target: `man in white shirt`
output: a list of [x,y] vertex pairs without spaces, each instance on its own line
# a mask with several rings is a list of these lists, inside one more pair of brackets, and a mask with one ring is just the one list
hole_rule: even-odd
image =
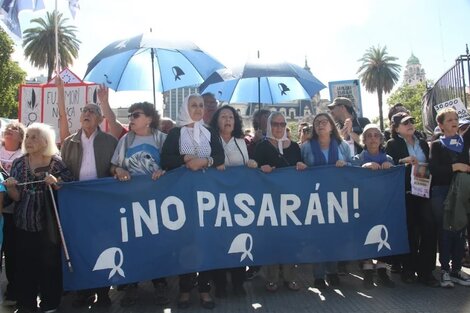
[[[101,131],[99,127],[103,118],[101,110],[99,106],[94,104],[88,104],[82,108],[80,117],[81,129],[64,140],[61,150],[61,155],[64,162],[73,174],[75,180],[90,180],[110,176],[111,160],[117,144],[117,139],[111,135]],[[100,307],[109,306],[111,301],[108,295],[109,287],[78,291],[78,297],[74,303],[75,307],[95,306]],[[95,292],[99,296],[94,304]]]

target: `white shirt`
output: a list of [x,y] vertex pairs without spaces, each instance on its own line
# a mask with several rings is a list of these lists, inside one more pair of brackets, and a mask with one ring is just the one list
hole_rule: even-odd
[[221,141],[223,146],[225,156],[225,160],[224,165],[227,166],[236,166],[245,165],[248,160],[248,153],[246,145],[244,139],[239,138],[235,139],[233,136],[227,143],[221,137]]
[[5,149],[5,146],[1,145],[0,150],[0,161],[3,167],[7,173],[10,173],[10,171],[12,164],[14,160],[22,155],[22,153],[21,149],[20,149],[13,151],[9,151]]
[[93,142],[97,134],[97,130],[94,131],[92,135],[88,138],[82,129],[81,139],[82,151],[82,159],[79,176],[79,181],[86,180],[98,179],[95,158]]

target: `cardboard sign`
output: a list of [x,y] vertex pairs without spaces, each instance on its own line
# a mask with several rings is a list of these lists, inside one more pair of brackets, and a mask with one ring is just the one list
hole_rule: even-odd
[[355,109],[358,116],[361,117],[363,116],[362,105],[359,80],[355,79],[356,80],[333,81],[328,83],[328,86],[330,94],[330,100],[333,101],[337,97],[345,97],[350,99]]
[[434,108],[436,112],[437,113],[446,108],[454,108],[457,112],[459,119],[469,118],[470,116],[461,99],[460,98],[456,98],[436,105],[435,104]]
[[[58,88],[52,83],[54,79],[47,84],[29,84],[20,86],[20,94],[18,116],[20,122],[27,126],[35,122],[45,123],[51,125],[54,129],[56,133],[56,140],[60,143],[59,130],[59,114],[57,102],[58,102]],[[68,122],[69,132],[74,134],[80,127],[80,110],[84,105],[89,103],[100,104],[98,100],[97,91],[100,85],[92,83],[85,83],[69,70],[65,69],[59,74],[66,83],[64,87],[65,101],[65,108]],[[105,122],[100,126],[103,130],[107,129]]]

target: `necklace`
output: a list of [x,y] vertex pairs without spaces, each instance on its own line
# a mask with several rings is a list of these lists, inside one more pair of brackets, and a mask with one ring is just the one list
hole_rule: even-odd
[[242,158],[242,165],[246,165],[246,161],[242,151],[240,147],[237,142],[237,141],[233,136],[227,143],[221,136],[220,138],[221,142],[223,146],[225,156],[227,157],[228,163],[228,164],[232,166],[235,165],[232,161],[230,156],[230,152],[227,147],[231,147],[229,145],[232,140],[233,140],[236,147]]

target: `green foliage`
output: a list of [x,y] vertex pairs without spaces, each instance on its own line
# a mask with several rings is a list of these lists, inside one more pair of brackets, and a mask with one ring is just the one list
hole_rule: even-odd
[[26,73],[21,69],[17,63],[11,60],[11,56],[14,51],[14,43],[4,31],[0,28],[0,116],[10,118],[18,118],[18,96],[19,84],[23,83],[26,76]]
[[397,103],[401,103],[410,111],[411,115],[415,118],[416,122],[416,128],[422,130],[422,104],[421,100],[426,91],[426,83],[421,83],[414,86],[408,85],[404,85],[400,87],[394,92],[390,96],[387,101],[388,105],[390,107]]
[[50,80],[55,67],[55,59],[56,55],[55,48],[55,22],[56,16],[58,21],[58,36],[60,63],[61,69],[73,64],[73,60],[78,57],[79,45],[81,42],[76,37],[77,28],[72,25],[65,25],[68,20],[67,18],[62,18],[62,14],[55,11],[53,13],[47,12],[46,19],[40,18],[31,19],[31,24],[37,24],[40,26],[29,28],[24,31],[23,42],[24,53],[32,65],[41,69],[48,68],[48,80]]
[[398,82],[401,66],[395,62],[398,58],[388,55],[386,45],[382,49],[380,46],[376,47],[372,46],[366,52],[358,61],[362,63],[357,72],[361,81],[361,82],[367,91],[372,93],[377,91],[378,98],[379,112],[380,126],[382,130],[384,129],[383,116],[383,109],[382,111],[383,102],[382,97],[384,93],[388,93],[393,89],[394,85]]
[[287,127],[290,129],[291,139],[292,141],[297,142],[299,141],[298,131],[299,123],[295,121],[296,122],[288,122],[288,123]]

